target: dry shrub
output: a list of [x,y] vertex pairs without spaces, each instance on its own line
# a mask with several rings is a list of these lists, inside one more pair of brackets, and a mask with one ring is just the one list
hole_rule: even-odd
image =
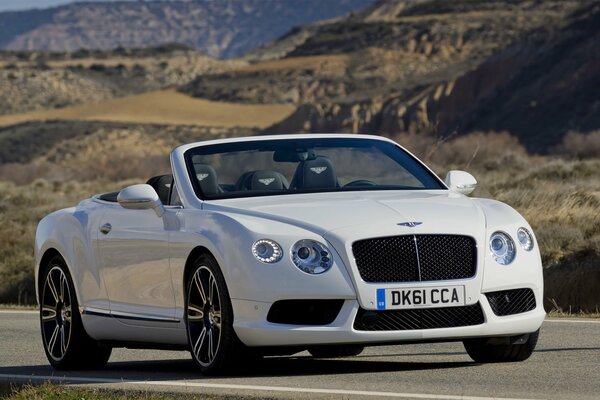
[[474,166],[483,166],[489,169],[497,168],[508,162],[514,162],[527,157],[527,153],[524,147],[520,143],[518,139],[507,132],[502,132],[498,133],[492,132],[485,133],[481,132],[476,132],[466,135],[457,137],[447,141],[440,142],[430,156],[430,160],[434,163],[440,165],[454,165],[464,169],[468,169]]
[[455,137],[438,138],[429,134],[401,134],[390,137],[410,151],[425,162],[436,166],[468,169],[472,167],[483,166],[489,169],[495,169],[508,162],[519,163],[527,159],[527,152],[516,137],[511,135],[507,132],[487,132],[474,132],[469,134]]
[[422,160],[427,160],[429,154],[434,151],[440,140],[434,136],[429,134],[403,133],[401,134],[389,135],[389,138],[393,140]]
[[588,158],[600,158],[600,131],[595,131],[585,134],[573,131],[569,131],[564,137],[562,143],[554,148],[552,152],[559,155],[581,159]]

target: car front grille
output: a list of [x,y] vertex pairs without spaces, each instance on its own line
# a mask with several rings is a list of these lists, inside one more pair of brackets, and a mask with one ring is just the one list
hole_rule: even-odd
[[504,316],[522,313],[535,309],[536,305],[535,295],[531,289],[516,289],[512,290],[508,290],[486,293],[488,300],[493,312],[498,316]]
[[419,234],[367,239],[353,242],[352,249],[361,278],[367,283],[431,281],[465,279],[473,277],[476,271],[476,242],[472,237],[459,235],[427,235]]
[[354,323],[354,329],[361,331],[398,331],[428,329],[459,327],[484,324],[485,320],[480,304],[476,303],[468,306],[441,308],[411,309],[407,310],[367,310],[360,308],[356,316]]

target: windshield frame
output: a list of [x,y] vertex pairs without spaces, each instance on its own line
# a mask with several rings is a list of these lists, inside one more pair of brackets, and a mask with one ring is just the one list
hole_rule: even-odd
[[[273,196],[280,196],[317,193],[338,193],[362,191],[372,191],[449,190],[444,182],[426,165],[408,151],[393,141],[377,137],[345,136],[331,135],[331,137],[325,136],[282,137],[278,138],[266,138],[262,140],[254,136],[251,140],[227,141],[218,143],[202,144],[185,149],[183,155],[186,173],[195,195],[200,201],[205,201]],[[338,140],[356,140],[377,143],[381,146],[386,145],[401,153],[413,162],[435,183],[437,187],[408,187],[404,189],[396,185],[388,187],[383,185],[364,187],[358,187],[314,189],[308,189],[280,191],[238,191],[233,195],[226,193],[207,196],[203,192],[197,179],[193,179],[196,174],[194,169],[192,157],[198,155],[218,154],[218,151],[208,151],[217,148],[229,147],[232,153],[247,146],[258,147],[262,143],[271,145],[275,142],[287,141],[292,142],[326,142]]]

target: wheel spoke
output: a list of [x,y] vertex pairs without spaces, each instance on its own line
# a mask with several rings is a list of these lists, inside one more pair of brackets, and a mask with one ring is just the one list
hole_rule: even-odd
[[65,301],[65,293],[66,287],[65,289],[66,281],[66,277],[65,275],[61,273],[60,280],[59,289],[59,293],[58,293],[60,301],[64,303]]
[[211,328],[208,333],[209,340],[208,347],[208,360],[209,364],[213,360],[215,355],[215,351],[213,345],[213,331]]
[[219,329],[221,328],[221,312],[219,311],[214,311],[213,314],[214,325]]
[[56,309],[53,307],[47,305],[43,305],[42,308],[42,321],[45,322],[51,321],[55,319],[57,314],[56,313]]
[[188,303],[188,320],[193,321],[200,321],[204,318],[204,314],[203,310],[199,307],[195,305]]
[[47,277],[47,286],[49,289],[54,299],[57,305],[59,301],[59,297],[55,283],[52,277],[52,272],[50,272]]
[[193,351],[199,361],[200,359],[200,351],[205,339],[207,330],[204,326],[194,346]]
[[198,270],[194,276],[197,289],[198,292],[201,298],[203,304],[204,306],[207,302],[205,291],[202,283],[199,271]]
[[54,355],[54,348],[56,344],[58,337],[60,329],[59,325],[57,324],[54,329],[50,339],[48,342],[48,352]]
[[214,276],[211,273],[209,276],[209,283],[208,281],[209,289],[209,301],[211,305],[214,304],[214,290],[213,290],[215,282]]
[[63,324],[60,328],[60,334],[61,352],[61,356],[65,354],[66,352],[67,347],[65,331],[65,327]]
[[72,315],[72,311],[70,306],[65,308],[64,319],[65,322],[71,323]]

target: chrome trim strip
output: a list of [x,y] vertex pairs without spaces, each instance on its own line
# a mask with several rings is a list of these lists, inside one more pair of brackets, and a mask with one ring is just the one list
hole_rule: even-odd
[[414,242],[415,246],[417,263],[418,277],[418,281],[421,282],[422,280],[421,268],[419,251],[418,240],[416,235],[413,235]]
[[157,322],[174,323],[179,323],[181,320],[174,318],[169,318],[153,316],[149,316],[131,313],[120,312],[116,312],[108,310],[88,307],[83,307],[81,310],[82,315],[88,315],[104,317],[110,317],[120,319],[127,319],[141,321]]

